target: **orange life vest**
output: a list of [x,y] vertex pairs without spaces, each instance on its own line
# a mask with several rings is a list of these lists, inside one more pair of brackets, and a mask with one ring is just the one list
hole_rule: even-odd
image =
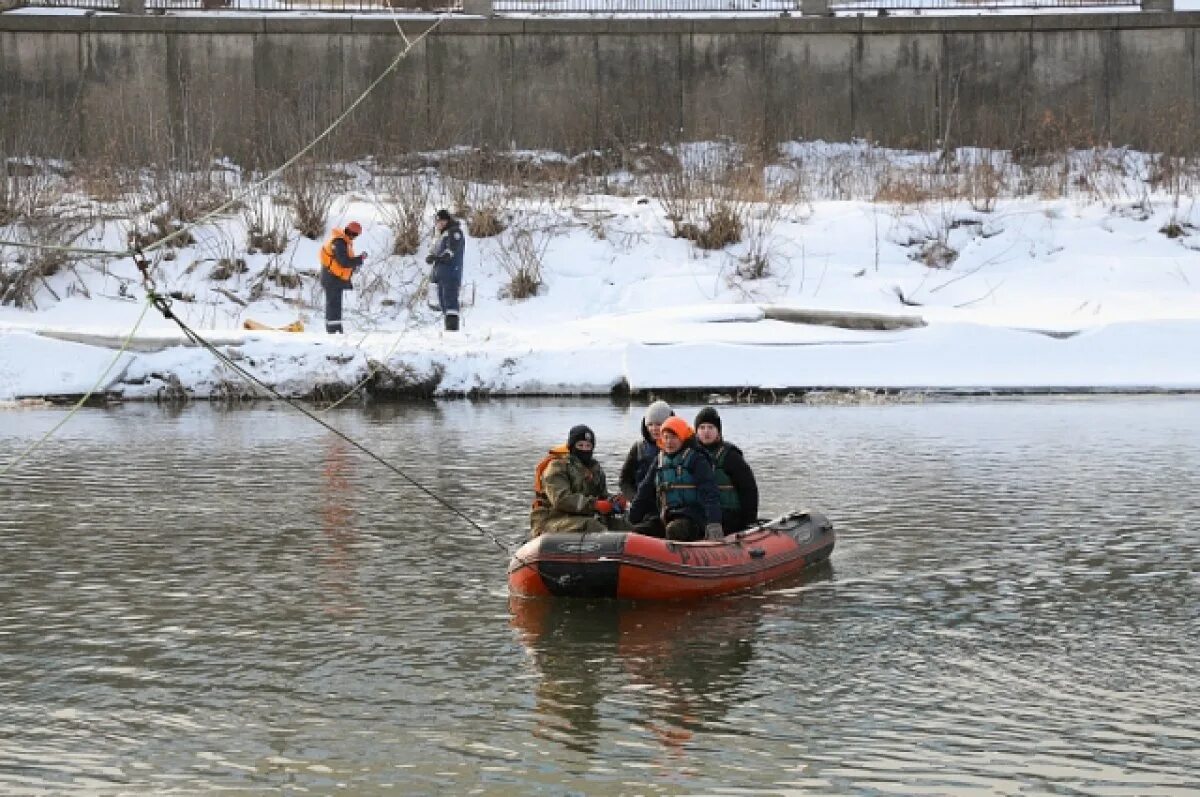
[[351,278],[354,271],[339,264],[334,257],[333,248],[334,242],[339,239],[345,242],[348,259],[353,259],[355,255],[352,241],[345,233],[343,229],[335,228],[332,232],[331,237],[320,250],[320,257],[321,265],[328,270],[335,276],[348,282]]
[[534,481],[534,491],[533,508],[549,506],[548,497],[544,493],[543,478],[544,472],[553,461],[567,458],[569,450],[566,444],[561,444],[549,450],[535,468]]

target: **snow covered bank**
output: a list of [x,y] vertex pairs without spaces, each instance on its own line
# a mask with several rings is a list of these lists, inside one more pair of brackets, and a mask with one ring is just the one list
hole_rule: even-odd
[[[765,320],[681,320],[666,324],[639,325],[636,316],[604,319],[614,326],[602,333],[594,320],[547,329],[465,330],[455,334],[427,328],[330,340],[325,335],[251,332],[219,335],[220,348],[277,390],[294,397],[337,397],[375,372],[368,389],[377,395],[538,394],[608,395],[621,385],[636,391],[711,391],[770,400],[797,400],[808,390],[865,388],[923,392],[1015,392],[1200,390],[1200,321],[1124,322],[1092,328],[1067,338],[982,324],[944,323],[900,331],[873,331],[804,326]],[[0,336],[0,399],[78,394],[88,390],[115,355],[111,349],[62,341],[11,329]],[[154,353],[126,353],[102,389],[132,399],[224,398],[254,394],[203,348],[173,346]]]
[[[883,182],[847,165],[855,148],[809,144],[785,148],[783,161],[766,169],[771,180],[806,180],[801,197],[773,195],[737,205],[744,221],[743,240],[709,252],[680,237],[664,198],[630,175],[612,177],[609,194],[590,190],[550,200],[471,187],[474,202],[489,202],[506,227],[500,235],[469,240],[463,330],[449,333],[423,298],[424,252],[393,256],[395,204],[369,175],[355,170],[330,212],[330,225],[357,218],[366,229],[358,247],[372,254],[349,299],[347,336],[324,336],[316,269],[318,242],[287,232],[284,251],[271,255],[247,247],[249,221],[283,211],[271,195],[254,199],[256,211],[220,219],[194,230],[195,241],[155,265],[159,284],[183,297],[172,305],[182,319],[268,383],[293,396],[336,396],[368,377],[373,394],[607,394],[613,391],[870,389],[955,391],[1200,390],[1200,237],[1191,190],[1177,179],[1173,189],[1149,181],[1154,159],[1122,152],[1119,180],[1081,194],[1074,177],[1057,177],[1060,195],[1040,187],[1034,196],[956,196],[892,202],[837,198],[854,182],[873,199],[922,187],[896,178],[900,168],[926,169],[932,156],[918,153],[868,153]],[[129,259],[92,257],[32,282],[32,307],[0,307],[0,399],[82,393],[94,384],[141,313],[139,277]],[[174,324],[151,312],[101,388],[131,399],[230,396],[249,392],[204,349],[187,347]],[[138,218],[96,223],[83,239],[87,246],[118,249]],[[506,298],[514,269],[534,266],[541,272],[538,294],[522,301]],[[278,327],[299,320],[309,329],[302,333],[245,331],[246,318]],[[11,271],[29,263],[27,250],[0,249],[0,266]],[[452,202],[454,190],[442,188],[424,211]],[[830,187],[812,175],[820,162]]]

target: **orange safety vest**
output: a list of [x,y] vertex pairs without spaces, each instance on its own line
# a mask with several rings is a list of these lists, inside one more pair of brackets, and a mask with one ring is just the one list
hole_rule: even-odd
[[353,243],[341,228],[335,228],[332,232],[330,239],[324,244],[320,251],[320,257],[321,265],[328,270],[335,276],[345,281],[349,281],[354,271],[339,264],[334,257],[333,250],[333,245],[336,240],[341,239],[346,243],[347,256],[351,259],[355,258]]
[[543,473],[553,461],[566,458],[569,454],[569,449],[565,444],[561,444],[548,451],[546,456],[539,462],[535,469],[534,482],[534,497],[532,509],[549,507],[549,500],[545,493],[543,483]]

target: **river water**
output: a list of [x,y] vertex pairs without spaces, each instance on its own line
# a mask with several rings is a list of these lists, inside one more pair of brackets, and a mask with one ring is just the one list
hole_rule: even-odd
[[[873,407],[730,407],[723,410],[726,435],[743,447],[760,480],[765,510],[819,507],[841,535],[830,566],[765,591],[690,605],[627,605],[509,601],[501,546],[318,425],[283,407],[83,410],[0,486],[0,793],[641,794],[1198,794],[1200,766],[1200,401],[1186,398],[969,402]],[[339,410],[325,416],[508,544],[524,534],[532,466],[576,422],[592,424],[611,476],[634,438],[640,411],[593,402],[502,401]],[[0,411],[0,465],[62,418],[59,410]]]

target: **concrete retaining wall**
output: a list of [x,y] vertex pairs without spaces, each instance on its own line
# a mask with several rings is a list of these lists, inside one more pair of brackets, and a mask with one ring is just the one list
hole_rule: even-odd
[[[323,155],[343,157],[463,144],[554,148],[575,151],[615,142],[693,140],[727,136],[748,142],[863,137],[889,146],[933,147],[947,132],[954,143],[1007,147],[1108,142],[1153,149],[1191,147],[1197,119],[1196,39],[1200,13],[928,18],[652,20],[449,19],[417,47],[324,149]],[[170,154],[225,153],[239,160],[276,160],[316,134],[393,60],[401,43],[390,18],[330,18],[0,15],[0,143],[10,151],[155,161]],[[403,27],[411,37],[429,23],[405,21]]]

